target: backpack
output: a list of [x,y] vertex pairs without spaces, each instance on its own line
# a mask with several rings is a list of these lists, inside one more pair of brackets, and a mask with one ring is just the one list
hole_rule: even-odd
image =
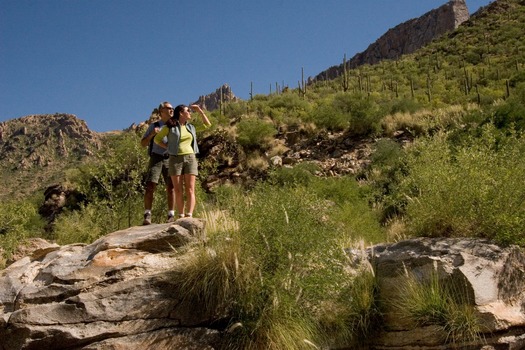
[[[154,141],[154,136],[150,141],[150,143],[148,149],[148,155],[151,156],[152,154],[153,145]],[[156,128],[160,127],[160,123],[157,121],[155,122],[154,123],[154,128]]]

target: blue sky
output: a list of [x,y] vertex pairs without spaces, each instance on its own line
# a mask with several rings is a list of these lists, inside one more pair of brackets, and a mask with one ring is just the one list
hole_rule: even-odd
[[[153,108],[163,101],[188,104],[226,84],[230,85],[234,95],[248,100],[252,83],[254,94],[268,94],[275,83],[296,88],[304,68],[305,77],[314,76],[333,65],[340,64],[345,53],[349,59],[366,48],[389,29],[407,20],[417,17],[444,4],[445,0],[234,0],[0,0],[0,121],[36,114],[70,113],[85,121],[90,129],[99,132],[124,129],[148,118]],[[471,14],[492,1],[488,0],[465,0]]]

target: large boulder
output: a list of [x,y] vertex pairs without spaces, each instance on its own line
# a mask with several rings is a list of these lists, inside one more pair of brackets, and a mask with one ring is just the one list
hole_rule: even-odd
[[0,273],[0,350],[23,349],[213,349],[219,334],[216,330],[200,327],[210,319],[205,312],[181,302],[181,292],[174,278],[173,269],[181,259],[180,254],[175,254],[176,249],[205,240],[204,221],[197,219],[180,219],[173,224],[161,224],[130,228],[112,233],[88,245],[76,244],[53,248],[44,255],[40,254],[29,255],[16,261]]
[[480,324],[481,338],[478,343],[454,344],[456,349],[479,349],[484,345],[490,345],[497,349],[525,349],[525,255],[522,249],[516,246],[502,247],[485,240],[452,238],[417,238],[390,244],[379,245],[370,250],[369,257],[375,271],[378,283],[378,300],[382,302],[384,326],[380,336],[373,341],[378,349],[445,349],[443,340],[450,336],[445,328],[434,325],[421,326],[399,317],[399,310],[392,301],[399,300],[408,280],[423,284],[436,277],[440,287],[455,286],[456,297],[472,307]]

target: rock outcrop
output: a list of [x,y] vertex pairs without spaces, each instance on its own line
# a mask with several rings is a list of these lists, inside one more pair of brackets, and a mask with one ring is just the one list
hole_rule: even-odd
[[[198,305],[189,304],[184,298],[184,293],[177,281],[177,268],[191,253],[191,245],[206,239],[204,220],[185,218],[170,224],[157,224],[126,229],[112,233],[88,245],[76,244],[61,246],[37,242],[33,251],[25,250],[25,255],[0,273],[0,349],[128,349],[219,349],[221,340],[227,335],[217,317]],[[382,327],[369,343],[369,349],[418,349],[422,350],[443,349],[524,349],[525,342],[525,253],[517,247],[500,247],[488,241],[474,239],[430,238],[417,238],[390,244],[378,245],[366,251],[349,251],[351,268],[360,261],[372,267],[377,278],[377,299],[383,306]],[[473,309],[480,324],[481,338],[451,344],[445,327],[438,325],[417,325],[400,318],[389,302],[399,298],[400,288],[410,275],[422,282],[434,274],[445,284],[451,281],[460,282],[462,298]]]
[[0,350],[25,349],[211,349],[218,339],[218,331],[199,326],[208,323],[208,316],[191,306],[181,303],[182,294],[175,282],[172,269],[180,260],[174,252],[176,248],[204,240],[204,223],[198,219],[180,219],[174,224],[157,224],[127,229],[110,234],[89,245],[76,244],[60,247],[49,246],[17,261],[1,272],[0,279]]
[[[378,300],[383,301],[383,329],[374,341],[374,348],[383,350],[392,349],[480,349],[484,346],[488,349],[525,349],[525,254],[522,248],[514,247],[500,247],[488,241],[473,239],[445,238],[419,238],[399,242],[395,244],[379,245],[369,250],[369,258],[372,263],[378,282]],[[398,300],[408,279],[414,279],[415,283],[428,283],[434,277],[443,290],[448,286],[453,286],[454,296],[474,310],[475,317],[479,322],[477,326],[481,336],[478,341],[458,342],[448,345],[444,345],[446,338],[451,342],[452,329],[434,325],[418,325],[401,318],[392,301]]]
[[0,197],[22,197],[26,194],[31,194],[50,185],[50,181],[55,182],[64,176],[64,169],[75,163],[79,163],[95,155],[103,146],[101,135],[90,130],[84,121],[71,114],[58,114],[32,115],[0,123],[0,166],[3,170],[2,180],[4,187]]
[[[396,59],[403,55],[412,53],[429,43],[434,39],[446,33],[455,29],[462,23],[469,19],[469,12],[464,0],[452,0],[440,7],[430,11],[420,17],[406,21],[389,30],[373,43],[364,51],[355,55],[347,63],[347,68],[355,68],[364,64],[374,64],[385,59]],[[341,75],[343,71],[343,64],[337,66],[333,66],[317,75],[313,80],[328,80],[333,79]]]
[[238,99],[233,93],[230,86],[228,84],[224,84],[214,92],[210,94],[200,96],[198,100],[192,104],[197,104],[208,111],[212,111],[220,108],[222,103],[234,102],[238,100]]

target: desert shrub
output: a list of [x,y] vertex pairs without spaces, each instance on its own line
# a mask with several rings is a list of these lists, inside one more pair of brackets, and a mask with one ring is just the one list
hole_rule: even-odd
[[[143,211],[144,177],[147,167],[147,150],[140,146],[140,135],[132,133],[124,133],[106,139],[107,147],[98,154],[96,161],[93,161],[67,173],[67,182],[86,197],[86,205],[77,213],[69,212],[63,220],[57,220],[53,229],[58,231],[63,241],[67,231],[76,236],[75,224],[68,221],[78,219],[82,222],[84,216],[103,226],[97,228],[97,232],[79,235],[85,239],[128,227],[140,224]],[[166,202],[165,187],[161,180],[156,190],[153,212],[154,216],[164,216],[166,211]],[[67,226],[61,229],[59,225]],[[96,213],[90,213],[96,209]],[[92,226],[88,222],[86,226]]]
[[348,116],[348,118],[350,125],[349,130],[351,135],[358,136],[364,136],[376,134],[380,131],[380,122],[383,116],[380,112],[379,105],[371,98],[363,94],[336,94],[334,101],[334,107],[342,113]]
[[[286,189],[260,184],[250,192],[240,196],[237,190],[230,187],[224,192],[218,193],[217,205],[227,202],[231,207],[231,216],[238,225],[223,231],[216,231],[206,246],[202,248],[192,261],[184,265],[177,273],[178,278],[182,279],[187,297],[210,310],[221,310],[225,307],[229,308],[231,318],[226,348],[259,349],[290,349],[321,345],[331,342],[326,335],[327,330],[335,331],[339,339],[355,340],[369,329],[376,311],[373,294],[374,284],[369,274],[349,275],[345,268],[346,257],[339,232],[322,219],[328,212],[321,199],[303,186]],[[328,312],[324,305],[338,312]]]
[[519,84],[524,83],[525,83],[525,71],[520,71],[515,74],[509,79],[509,85],[512,87],[518,87]]
[[416,100],[408,98],[401,98],[403,99],[396,100],[392,105],[389,112],[390,114],[403,113],[414,113],[418,110],[421,109],[421,104],[416,101]]
[[379,219],[381,213],[371,208],[368,199],[368,188],[359,184],[353,177],[332,178],[322,179],[316,177],[308,186],[308,190],[313,192],[321,199],[329,211],[328,217],[334,227],[340,232],[341,236],[354,241],[363,241],[370,244],[385,242],[386,238],[385,232],[380,223]]
[[381,242],[385,237],[378,218],[378,213],[370,208],[368,204],[368,193],[353,177],[331,178],[320,178],[315,175],[319,168],[315,163],[300,163],[292,168],[280,168],[273,171],[268,181],[274,186],[289,188],[305,187],[312,193],[316,195],[330,213],[328,216],[335,227],[344,235],[356,240],[363,240],[376,243]]
[[315,124],[317,128],[324,130],[335,131],[342,131],[348,128],[349,124],[349,117],[345,114],[338,110],[333,104],[331,98],[327,98],[327,99],[320,101],[310,112],[305,119],[306,121],[311,122]]
[[314,173],[320,169],[315,163],[304,162],[297,165],[293,167],[283,167],[275,169],[270,175],[268,181],[272,184],[276,186],[281,186],[289,188],[297,186],[306,186],[314,180]]
[[39,217],[37,206],[33,201],[28,199],[24,200],[11,200],[0,202],[0,268],[4,268],[5,259],[8,259],[21,242],[25,239],[31,237],[38,237],[43,235],[44,221]]
[[270,123],[255,117],[249,117],[241,120],[237,125],[237,130],[238,134],[237,139],[238,143],[246,150],[266,150],[271,146],[271,142],[276,132],[275,127]]
[[409,153],[407,160],[408,175],[402,182],[401,193],[408,198],[406,210],[408,228],[413,234],[429,236],[465,236],[494,238],[501,243],[525,244],[522,233],[525,227],[525,209],[523,202],[525,195],[525,187],[522,180],[525,175],[525,161],[522,156],[524,148],[520,133],[513,132],[501,133],[491,125],[485,125],[478,136],[469,136],[460,144],[452,147],[447,138],[447,133],[439,133],[435,137],[419,139]]
[[112,225],[108,225],[108,221],[110,222],[114,215],[107,215],[105,209],[93,204],[88,204],[87,206],[83,206],[81,210],[77,211],[68,211],[61,214],[54,223],[53,235],[56,242],[61,245],[77,243],[91,243],[104,234],[111,232]]
[[302,98],[296,93],[285,93],[278,95],[273,95],[270,99],[268,103],[270,107],[275,108],[280,108],[286,111],[292,111],[309,110],[309,103]]
[[377,212],[379,222],[383,224],[392,218],[403,213],[406,202],[406,197],[400,194],[398,189],[399,183],[404,177],[404,158],[405,154],[401,144],[391,139],[384,138],[377,141],[374,146],[374,151],[371,156],[371,164],[359,177],[365,179],[366,186],[362,186],[362,191],[366,193],[366,197],[370,206],[374,208]]
[[[224,108],[224,114],[229,118],[234,120],[239,119],[244,115],[248,113],[248,106],[246,102],[244,101],[236,101],[238,102],[227,103]],[[222,123],[220,124],[227,125],[227,123],[226,123]]]
[[494,114],[494,122],[497,127],[502,129],[510,127],[515,127],[521,130],[525,130],[525,83],[521,83],[510,98],[496,107]]

